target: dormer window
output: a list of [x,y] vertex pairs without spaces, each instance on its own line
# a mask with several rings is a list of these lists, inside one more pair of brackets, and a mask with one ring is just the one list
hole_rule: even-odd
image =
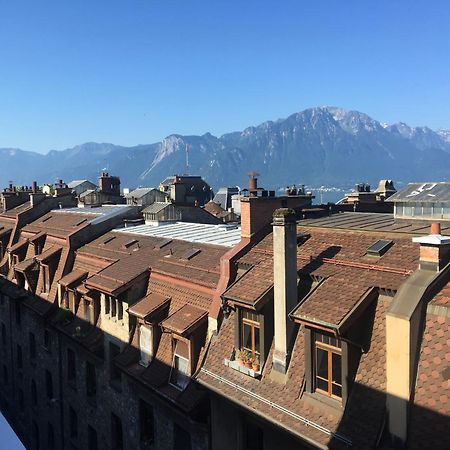
[[244,350],[249,353],[252,358],[259,358],[261,353],[260,344],[260,322],[259,315],[251,311],[245,310],[241,310],[240,336],[241,340],[240,345],[241,350]]
[[152,359],[153,355],[153,327],[141,324],[139,328],[139,337],[140,359],[139,364],[144,367],[148,367]]
[[315,347],[314,351],[315,373],[315,391],[332,398],[340,400],[342,397],[342,348],[341,341],[331,335],[319,333],[314,333],[315,339],[314,343]]
[[170,384],[182,390],[185,389],[189,382],[191,373],[190,366],[190,345],[189,340],[178,337],[174,337],[172,342],[173,348],[173,361],[170,376]]
[[123,304],[122,300],[118,299],[113,296],[109,295],[105,295],[105,314],[109,315],[111,317],[109,318],[114,318],[118,320],[122,320],[123,318]]

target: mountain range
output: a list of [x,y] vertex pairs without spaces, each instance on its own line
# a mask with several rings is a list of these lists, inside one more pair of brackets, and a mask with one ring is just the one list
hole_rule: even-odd
[[111,174],[121,176],[122,187],[155,186],[168,175],[186,173],[186,144],[188,148],[188,173],[203,176],[215,189],[223,185],[247,185],[247,172],[255,170],[260,173],[261,186],[277,189],[290,184],[345,186],[362,181],[374,183],[383,178],[392,179],[398,184],[414,181],[450,181],[450,130],[433,130],[427,127],[411,127],[404,123],[384,124],[363,113],[334,107],[315,107],[293,114],[286,118],[264,123],[217,137],[209,133],[199,136],[185,136],[174,134],[157,143],[127,147],[106,143],[87,143],[61,151],[52,150],[45,155],[20,149],[0,148],[0,185],[4,186],[12,179],[16,185],[31,184],[32,180],[51,183],[61,178],[68,182],[75,179],[89,179],[95,182],[100,172],[105,169]]

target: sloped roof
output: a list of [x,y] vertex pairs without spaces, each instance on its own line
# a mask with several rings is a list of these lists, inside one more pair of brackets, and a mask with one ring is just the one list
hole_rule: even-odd
[[174,313],[161,323],[164,328],[174,332],[180,335],[184,335],[188,334],[191,330],[203,320],[206,320],[208,312],[193,305],[185,304],[184,306]]
[[430,182],[426,183],[410,183],[404,188],[398,191],[387,199],[388,202],[450,202],[450,182]]
[[142,210],[143,213],[156,214],[160,212],[169,206],[173,206],[172,203],[168,202],[155,202],[153,203]]
[[231,247],[240,242],[240,227],[225,224],[215,225],[197,223],[181,222],[165,223],[158,226],[146,225],[142,225],[114,230],[118,234],[131,234],[145,236],[149,236],[169,238],[182,240],[190,242],[212,244]]
[[149,316],[159,310],[164,306],[167,305],[170,300],[170,297],[152,292],[151,292],[141,300],[132,305],[129,309],[129,313],[137,317],[142,319]]
[[[134,190],[125,195],[125,198],[140,198],[144,196],[153,190],[158,190],[155,188],[138,188]],[[161,192],[162,196],[163,195],[165,194]]]
[[73,189],[82,184],[87,182],[95,186],[96,185],[88,180],[84,179],[85,180],[74,180],[69,183],[68,182],[68,187],[72,189]]

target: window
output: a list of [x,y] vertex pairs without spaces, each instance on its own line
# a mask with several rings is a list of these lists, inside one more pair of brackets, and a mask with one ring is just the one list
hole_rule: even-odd
[[84,306],[84,317],[85,321],[93,325],[95,321],[95,314],[94,305],[90,300],[86,299],[85,298],[83,302]]
[[22,347],[19,345],[17,345],[17,366],[20,371],[23,367],[23,360]]
[[87,396],[90,397],[94,397],[96,394],[97,389],[96,388],[96,372],[95,365],[89,362],[86,362],[86,388]]
[[33,359],[36,357],[36,345],[35,336],[31,331],[29,334],[29,344],[30,358]]
[[88,450],[96,450],[98,449],[98,445],[97,434],[96,430],[89,425],[88,426]]
[[50,351],[51,347],[51,339],[49,330],[45,329],[44,332],[44,348],[48,351]]
[[112,448],[115,450],[122,450],[123,448],[123,432],[121,419],[113,413],[111,415],[111,430],[112,444]]
[[37,391],[36,384],[35,380],[32,380],[31,383],[31,400],[32,406],[36,407],[37,405]]
[[140,354],[140,360],[139,362],[142,366],[147,367],[151,361],[153,354],[153,337],[152,328],[147,327],[143,325],[140,325],[139,330]]
[[246,310],[241,310],[241,349],[248,351],[252,356],[260,356],[260,325],[259,320],[257,314]]
[[6,366],[7,365],[3,365],[2,370],[3,382],[6,386],[8,384],[9,380],[8,374],[8,370]]
[[175,423],[174,426],[174,450],[190,450],[192,449],[191,438],[190,433],[185,430]]
[[49,269],[48,266],[42,265],[41,264],[42,276],[42,291],[43,293],[47,293],[49,291],[50,285]]
[[342,374],[341,351],[341,344],[339,340],[330,335],[316,333],[315,338],[315,390],[330,397],[338,399],[342,399]]
[[2,323],[1,326],[1,335],[2,345],[4,346],[8,345],[7,344],[6,327],[4,323]]
[[152,442],[154,438],[154,418],[153,409],[151,405],[141,399],[139,404],[140,416],[140,437],[141,441],[148,442]]
[[110,370],[110,382],[113,387],[117,389],[121,389],[121,374],[120,370],[114,363],[114,358],[119,355],[120,351],[119,346],[112,343],[111,342],[109,346]]
[[46,389],[46,394],[48,399],[51,400],[54,398],[53,391],[53,385],[52,374],[47,370],[45,371]]
[[35,450],[39,450],[40,446],[39,429],[37,424],[33,419],[32,424],[32,448]]
[[21,310],[20,303],[15,302],[15,317],[16,325],[20,327],[21,325]]
[[264,448],[263,433],[263,429],[253,422],[245,420],[244,424],[244,428],[243,432],[244,440],[244,450],[263,450]]
[[67,375],[68,381],[72,386],[76,386],[76,359],[75,352],[71,349],[67,349]]
[[69,417],[70,435],[71,439],[76,439],[78,434],[78,420],[76,411],[71,407],[69,407]]
[[190,378],[189,355],[189,343],[185,341],[178,339],[173,339],[173,360],[172,367],[170,375],[170,383],[175,386],[181,389],[185,388],[189,382]]
[[48,450],[52,450],[55,448],[55,444],[54,429],[51,423],[48,423],[47,430],[47,448]]
[[18,391],[18,397],[19,411],[22,412],[24,411],[24,395],[23,390],[19,388]]

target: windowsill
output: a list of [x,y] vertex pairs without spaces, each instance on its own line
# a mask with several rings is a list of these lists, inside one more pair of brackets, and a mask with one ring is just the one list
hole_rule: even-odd
[[261,367],[259,371],[255,371],[251,368],[247,368],[246,366],[239,364],[234,360],[229,360],[225,358],[224,361],[224,365],[229,367],[240,372],[253,378],[259,378],[261,375]]
[[305,392],[304,394],[306,398],[316,405],[318,404],[323,407],[331,408],[334,412],[337,410],[342,411],[344,408],[342,402],[342,400],[338,400],[320,393],[316,392]]

